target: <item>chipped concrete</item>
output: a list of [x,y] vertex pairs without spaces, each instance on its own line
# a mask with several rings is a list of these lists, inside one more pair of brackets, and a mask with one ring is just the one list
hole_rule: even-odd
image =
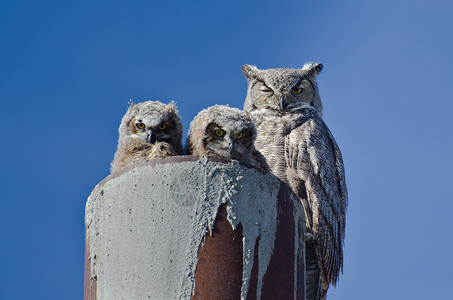
[[[257,299],[261,292],[262,279],[266,271],[274,247],[277,212],[277,196],[281,183],[273,176],[233,163],[214,162],[202,157],[199,161],[187,161],[158,164],[142,164],[121,174],[109,177],[97,186],[88,198],[85,217],[91,274],[91,278],[96,278],[96,299],[190,299],[193,291],[198,250],[206,231],[207,226],[212,230],[219,206],[223,203],[227,204],[228,219],[234,229],[241,222],[243,229],[243,271],[242,298],[246,298],[252,268],[256,238],[260,236],[258,252],[259,263]],[[296,241],[302,237],[297,235]],[[296,248],[298,252],[304,249]]]

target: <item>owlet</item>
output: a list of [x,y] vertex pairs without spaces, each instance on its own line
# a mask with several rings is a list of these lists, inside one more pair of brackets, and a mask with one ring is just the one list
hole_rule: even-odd
[[254,125],[249,116],[244,112],[238,109],[227,106],[216,105],[200,111],[191,123],[186,148],[186,153],[202,156],[207,156],[224,158],[237,160],[263,170],[269,170],[264,158],[255,150],[254,143],[256,136],[256,130]]
[[123,117],[119,129],[119,135],[118,146],[111,167],[112,173],[124,167],[142,160],[153,158],[170,156],[182,154],[182,124],[177,109],[176,105],[173,101],[167,105],[157,101],[147,101],[137,104],[131,103],[126,113]]

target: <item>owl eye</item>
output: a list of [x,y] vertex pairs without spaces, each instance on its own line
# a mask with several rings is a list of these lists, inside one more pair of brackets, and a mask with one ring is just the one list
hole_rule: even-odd
[[144,124],[140,122],[136,124],[136,127],[140,129],[141,129],[145,128],[145,124]]
[[290,91],[294,94],[301,94],[303,90],[303,88],[298,87],[300,88],[295,88]]
[[159,130],[162,131],[166,130],[167,128],[167,124],[160,124],[158,127]]
[[218,130],[214,130],[216,131],[214,132],[217,137],[222,137],[225,133],[225,131],[220,129],[216,129]]
[[272,89],[271,89],[265,85],[264,85],[260,87],[261,92],[265,93],[269,93],[272,92]]
[[244,134],[245,133],[241,132],[237,134],[237,139],[239,140],[243,138],[244,136]]

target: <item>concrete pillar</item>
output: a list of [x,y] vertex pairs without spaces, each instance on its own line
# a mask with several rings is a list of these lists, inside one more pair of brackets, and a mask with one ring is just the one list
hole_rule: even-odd
[[304,299],[304,235],[305,229],[303,208],[300,202],[287,186],[270,174],[264,174],[234,162],[217,161],[191,156],[177,156],[164,159],[156,159],[141,163],[111,175],[96,186],[87,200],[85,219],[86,228],[85,287],[85,299]]

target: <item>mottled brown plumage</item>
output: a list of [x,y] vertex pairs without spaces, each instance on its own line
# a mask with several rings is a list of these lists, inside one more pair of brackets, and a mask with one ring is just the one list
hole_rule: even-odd
[[257,128],[258,135],[255,143],[256,147],[265,157],[273,173],[282,180],[288,183],[301,200],[305,209],[307,230],[306,249],[306,300],[325,299],[330,284],[335,285],[343,266],[343,245],[345,233],[345,214],[347,203],[347,194],[341,153],[332,135],[322,119],[322,106],[315,79],[322,68],[322,64],[308,63],[301,69],[274,69],[260,70],[253,66],[243,65],[242,70],[248,81],[248,90],[243,109],[250,114]]

